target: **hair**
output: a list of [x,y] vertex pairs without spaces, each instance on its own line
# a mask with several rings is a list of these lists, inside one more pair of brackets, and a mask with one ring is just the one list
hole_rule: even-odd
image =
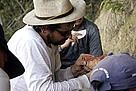
[[56,29],[61,28],[60,24],[54,24],[50,25],[45,25],[33,26],[34,30],[39,33],[40,33],[42,28],[45,28],[45,30],[49,30],[50,32],[54,32],[55,30]]
[[[53,24],[47,25],[34,25],[33,27],[36,32],[40,33],[42,28],[45,28],[45,30],[49,30],[50,32],[54,32],[56,29],[61,28],[61,23],[57,24]],[[66,23],[68,24],[71,24],[76,22],[74,21],[70,22]]]

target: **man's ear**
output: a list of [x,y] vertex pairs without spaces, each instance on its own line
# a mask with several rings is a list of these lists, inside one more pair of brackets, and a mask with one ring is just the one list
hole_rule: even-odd
[[41,33],[45,33],[47,30],[47,26],[42,26],[41,29]]
[[45,31],[46,30],[42,28],[41,31],[41,33],[44,33]]

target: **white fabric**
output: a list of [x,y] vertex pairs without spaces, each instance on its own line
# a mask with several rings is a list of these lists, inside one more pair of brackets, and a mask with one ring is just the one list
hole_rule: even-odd
[[60,65],[60,60],[57,48],[56,46],[52,46],[52,48],[47,47],[45,43],[38,33],[30,26],[25,26],[25,27],[15,33],[9,41],[8,44],[9,49],[16,55],[23,65],[25,69],[25,70],[24,74],[11,80],[11,91],[71,91],[77,89],[85,88],[89,88],[90,86],[88,78],[84,75],[77,78],[69,79],[72,78],[72,74],[70,68],[64,70],[60,69],[61,63]]
[[86,33],[86,29],[78,31],[72,31],[72,34],[77,33],[83,34],[81,35],[77,35],[76,37],[79,39],[83,38],[84,36],[85,38]]
[[7,74],[0,68],[0,91],[10,91],[10,87],[9,78]]
[[[86,33],[86,29],[83,30],[78,31],[74,31],[74,30],[70,33],[74,34],[75,33],[79,33],[83,35],[78,35],[76,36],[79,40],[80,39],[82,38],[85,37]],[[72,42],[71,46],[72,45],[73,46],[75,42]]]

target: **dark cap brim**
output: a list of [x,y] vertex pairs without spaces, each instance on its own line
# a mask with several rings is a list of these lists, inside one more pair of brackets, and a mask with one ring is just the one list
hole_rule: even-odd
[[24,72],[25,71],[23,66],[16,56],[14,56],[8,49],[7,57],[8,55],[8,60],[5,64],[4,71],[5,69],[5,71],[8,75],[10,79],[11,79],[18,76],[23,74]]
[[0,38],[1,48],[3,48],[7,54],[8,59],[7,60],[7,61],[4,66],[4,70],[8,75],[10,79],[18,76],[24,73],[25,70],[24,69],[23,65],[21,63],[14,54],[12,54],[8,48],[7,43],[4,36],[4,32],[2,27],[0,23]]

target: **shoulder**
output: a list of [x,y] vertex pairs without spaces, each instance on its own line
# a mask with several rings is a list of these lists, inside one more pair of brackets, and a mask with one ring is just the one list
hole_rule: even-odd
[[[37,36],[37,32],[34,30],[32,26],[25,25],[24,27],[18,30],[17,30],[13,36],[18,35],[18,38],[19,36],[24,38],[28,37]],[[24,36],[26,37],[23,37]]]
[[89,37],[90,36],[94,35],[99,34],[99,30],[96,24],[86,19],[84,21],[84,25],[87,32],[88,35],[89,33]]
[[10,87],[9,78],[7,74],[6,75],[6,71],[5,73],[0,67],[0,87],[1,91],[9,91]]
[[33,26],[29,26],[27,25],[22,28],[16,31],[15,33],[8,42],[8,46],[10,42],[11,43],[17,43],[23,45],[21,44],[26,44],[26,42],[31,42],[29,41],[37,40],[38,43],[39,40],[43,40],[42,39],[38,33],[31,27]]
[[97,25],[93,22],[86,19],[85,18],[83,22],[86,26],[87,27],[97,27]]
[[4,77],[9,79],[9,78],[6,72],[0,68],[0,78]]
[[84,19],[83,24],[84,27],[85,25],[85,29],[90,32],[99,32],[99,30],[96,24],[91,21],[90,21],[86,19]]

